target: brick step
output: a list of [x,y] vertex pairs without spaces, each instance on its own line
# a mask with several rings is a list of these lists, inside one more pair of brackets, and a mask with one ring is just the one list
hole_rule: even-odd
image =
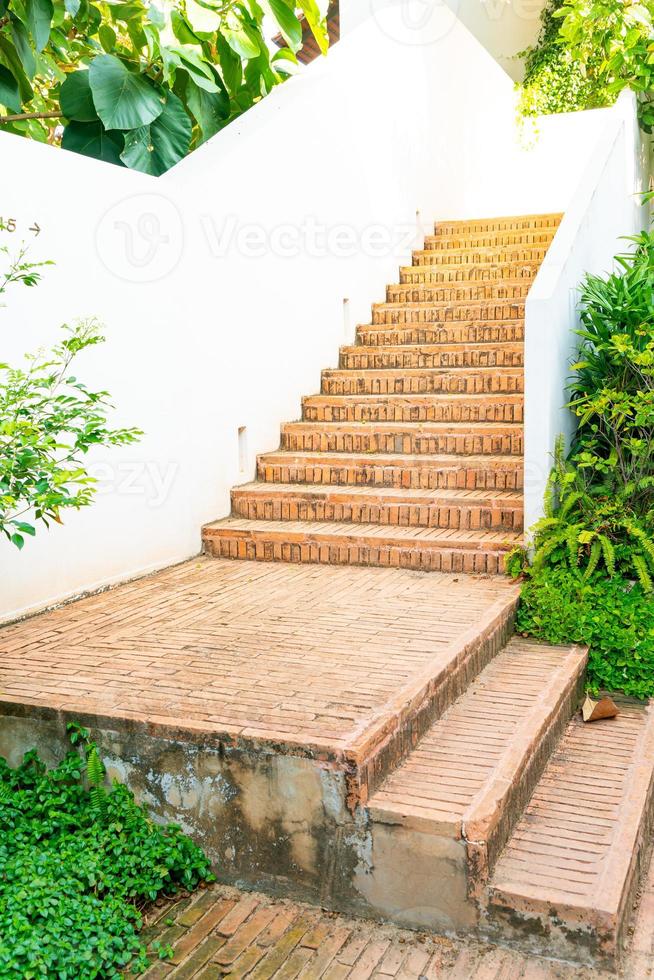
[[253,521],[236,518],[228,518],[206,526],[203,530],[204,549],[215,557],[257,560],[411,568],[415,570],[488,574],[497,574],[503,570],[504,554],[522,540],[521,534],[507,531],[458,531],[428,528],[394,528],[377,525],[357,525],[333,522],[271,521]]
[[490,299],[473,301],[448,301],[440,303],[377,303],[372,306],[372,324],[424,323],[462,321],[511,320],[524,318],[525,312],[524,300],[513,301],[509,300]]
[[460,425],[429,423],[381,424],[377,423],[305,422],[286,423],[282,426],[281,445],[283,450],[291,451],[368,453],[485,455],[489,454],[514,455],[522,456],[523,451],[523,428],[521,423],[499,425],[491,423]]
[[502,230],[557,229],[562,219],[562,213],[547,213],[545,214],[522,215],[467,219],[448,220],[436,222],[434,228],[435,234],[444,236],[466,232],[473,233]]
[[540,264],[544,258],[548,247],[536,245],[532,246],[512,245],[470,250],[465,249],[441,251],[425,249],[412,251],[412,265],[417,266],[436,266],[445,265],[449,267],[479,265],[495,265],[506,262]]
[[339,365],[342,370],[366,370],[410,368],[524,367],[524,347],[522,343],[498,342],[490,343],[478,344],[463,343],[426,345],[413,344],[401,345],[362,345],[341,347]]
[[511,280],[507,279],[498,281],[486,281],[461,284],[462,283],[428,284],[419,285],[402,283],[389,285],[386,292],[387,303],[457,302],[481,299],[520,299],[526,296],[531,284],[531,279]]
[[460,530],[496,530],[521,532],[523,525],[523,494],[507,491],[495,491],[488,495],[477,491],[393,489],[352,486],[342,489],[319,485],[277,484],[256,482],[232,489],[232,516],[253,520],[282,521],[318,521],[415,527],[436,527]]
[[357,327],[357,344],[376,346],[423,344],[475,344],[522,343],[524,339],[524,319],[501,321],[488,321],[477,323],[423,324],[390,326],[365,324]]
[[521,393],[524,389],[524,374],[521,368],[450,368],[444,369],[428,368],[395,370],[391,369],[356,371],[329,369],[322,372],[322,393],[343,395],[356,394],[411,394],[432,393],[465,394]]
[[578,716],[571,721],[556,752],[552,756],[519,823],[498,862],[489,889],[489,911],[495,932],[508,939],[527,935],[530,948],[558,956],[614,967],[626,940],[632,908],[639,884],[639,872],[651,837],[654,791],[654,704],[617,699],[620,713],[615,720],[585,725]]
[[468,265],[441,263],[437,265],[416,265],[400,267],[400,284],[422,284],[488,282],[499,282],[507,280],[531,282],[538,271],[539,262],[518,261],[514,262],[507,262],[492,264],[472,264]]
[[523,422],[523,395],[516,394],[383,395],[312,395],[302,399],[302,418],[307,421],[344,422],[353,421],[375,422]]
[[554,227],[544,229],[494,230],[487,230],[479,232],[460,231],[445,235],[441,234],[426,236],[424,240],[424,248],[445,251],[452,249],[462,249],[475,250],[481,248],[517,245],[541,245],[549,247],[556,232]]
[[257,479],[272,483],[298,483],[340,485],[357,485],[431,489],[508,490],[521,490],[523,486],[523,460],[516,456],[461,456],[441,454],[437,455],[327,453],[323,452],[291,452],[280,451],[261,455],[257,462]]
[[[482,896],[484,884],[543,771],[546,761],[580,699],[587,653],[575,646],[557,647],[514,638],[478,676],[463,695],[430,728],[405,761],[369,799],[368,810],[372,823],[372,872],[384,883],[384,904],[394,910],[393,919],[409,925],[426,925],[414,917],[428,913],[430,927],[470,928],[480,916],[476,899]],[[413,867],[421,869],[408,893],[403,882]],[[413,856],[409,867],[402,858],[410,852]],[[434,888],[434,882],[446,882],[448,887]]]

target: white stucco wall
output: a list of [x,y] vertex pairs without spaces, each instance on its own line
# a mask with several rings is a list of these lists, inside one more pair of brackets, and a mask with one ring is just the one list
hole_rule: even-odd
[[[19,219],[17,234],[0,233],[0,243],[17,243],[36,218],[43,229],[33,248],[33,256],[57,260],[37,290],[12,291],[0,316],[0,360],[17,362],[24,352],[56,340],[58,322],[91,312],[106,321],[107,344],[85,354],[78,371],[89,385],[110,389],[118,408],[115,423],[139,425],[147,433],[139,446],[94,453],[91,462],[102,491],[92,508],[66,516],[66,525],[41,533],[19,553],[0,543],[0,618],[10,618],[81,592],[180,560],[199,552],[201,524],[229,513],[229,488],[254,476],[255,454],[278,446],[280,422],[299,417],[300,395],[318,390],[320,369],[337,363],[339,344],[348,341],[410,255],[411,248],[437,218],[565,210],[610,119],[606,110],[547,120],[534,147],[525,148],[516,129],[512,81],[468,31],[441,9],[446,36],[436,58],[429,44],[409,46],[399,39],[398,10],[389,9],[351,33],[339,45],[162,178],[154,179],[4,134],[0,136],[0,216]],[[246,430],[239,452],[239,430]]]
[[540,16],[545,0],[339,0],[341,37],[369,19],[378,24],[380,30],[384,30],[383,11],[390,6],[396,11],[397,36],[409,47],[428,47],[435,58],[439,58],[442,44],[446,43],[449,30],[458,20],[467,27],[512,79],[520,82],[524,73],[523,59],[516,56],[534,43],[540,31]]

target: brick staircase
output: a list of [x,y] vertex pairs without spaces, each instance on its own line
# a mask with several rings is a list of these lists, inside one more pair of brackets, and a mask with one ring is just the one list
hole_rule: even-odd
[[387,288],[386,302],[373,304],[371,324],[359,326],[356,345],[342,347],[338,369],[323,370],[321,393],[302,399],[302,420],[283,425],[280,449],[258,458],[257,481],[232,491],[232,516],[203,528],[204,550],[215,557],[400,567],[431,571],[501,573],[505,553],[521,539],[523,471],[523,355],[525,296],[558,226],[561,216],[553,214],[440,223],[413,257],[413,265],[400,269],[400,282]]

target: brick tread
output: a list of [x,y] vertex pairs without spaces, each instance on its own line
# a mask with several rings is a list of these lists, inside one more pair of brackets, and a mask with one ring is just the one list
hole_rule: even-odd
[[358,370],[338,369],[325,369],[322,373],[322,394],[338,394],[451,393],[468,392],[472,393],[523,392],[524,372],[522,367],[499,368],[495,367],[461,367],[453,366],[445,368],[386,368]]
[[533,228],[548,227],[557,228],[563,216],[559,211],[551,213],[495,216],[461,219],[448,219],[435,222],[434,229],[436,234],[449,234],[453,230],[457,231],[465,229],[484,231],[491,229]]
[[351,540],[373,542],[384,541],[396,546],[414,545],[419,542],[422,546],[439,545],[454,548],[468,548],[498,550],[506,550],[522,540],[521,534],[501,531],[486,532],[480,531],[463,531],[435,528],[391,528],[374,524],[354,525],[332,522],[278,521],[254,521],[237,518],[227,518],[204,527],[206,536],[238,535],[245,537],[254,535],[279,536],[288,541],[301,542],[306,538],[318,540],[329,537]]
[[553,754],[528,805],[496,867],[490,889],[491,901],[532,915],[538,911],[574,928],[582,912],[591,926],[617,934],[628,909],[636,872],[634,862],[645,844],[651,815],[654,780],[654,705],[620,699],[618,717],[607,723],[584,724],[578,715],[569,724],[557,751]]
[[357,346],[372,346],[385,347],[392,345],[400,347],[423,346],[448,346],[465,348],[474,345],[481,350],[485,344],[495,345],[523,343],[524,337],[524,321],[520,319],[507,321],[484,321],[480,323],[451,322],[445,323],[396,325],[374,324],[360,325],[357,329]]
[[533,782],[532,763],[552,724],[576,699],[586,660],[585,651],[573,646],[559,647],[513,638],[443,717],[436,721],[401,767],[392,773],[368,803],[372,820],[397,824],[473,843],[476,848],[487,844],[502,823],[515,821],[516,797],[528,797],[530,786],[519,786],[530,775]]

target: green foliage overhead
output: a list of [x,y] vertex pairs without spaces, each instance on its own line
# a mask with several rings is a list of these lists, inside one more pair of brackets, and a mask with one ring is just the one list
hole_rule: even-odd
[[0,976],[5,980],[96,980],[119,980],[131,960],[137,970],[148,965],[138,933],[142,923],[141,909],[162,894],[174,894],[179,888],[194,889],[201,880],[212,880],[209,862],[200,849],[174,825],[156,826],[126,787],[114,781],[112,790],[104,789],[105,773],[97,748],[83,728],[69,726],[76,746],[55,769],[47,770],[34,750],[26,754],[22,764],[14,770],[0,758]]
[[86,470],[81,460],[91,447],[120,445],[135,442],[141,434],[138,429],[112,429],[107,427],[106,416],[111,407],[107,391],[92,392],[72,373],[71,366],[82,351],[103,341],[98,325],[93,319],[62,327],[65,338],[50,351],[27,356],[27,368],[15,368],[0,363],[0,532],[19,549],[25,545],[26,535],[34,536],[39,524],[48,527],[51,521],[62,523],[62,510],[90,505],[95,492],[95,482]]
[[[318,0],[178,0],[157,5],[146,0],[97,0],[0,0],[0,128],[43,141],[60,142],[66,149],[158,176],[284,81],[297,67],[296,53],[302,45],[302,24],[306,21],[324,54],[328,46],[327,22]],[[272,53],[262,31],[266,14],[276,24],[289,47]]]
[[585,578],[580,571],[563,564],[528,572],[522,591],[516,626],[518,631],[555,644],[577,642],[590,647],[587,679],[590,687],[596,690],[622,691],[628,695],[643,699],[654,696],[654,604],[651,595],[622,575],[609,577],[599,571]]

